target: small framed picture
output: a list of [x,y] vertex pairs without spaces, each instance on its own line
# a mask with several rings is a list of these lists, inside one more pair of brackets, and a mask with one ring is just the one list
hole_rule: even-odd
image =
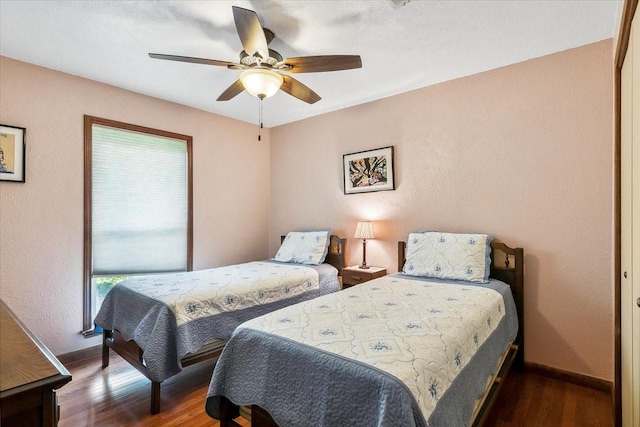
[[25,182],[25,137],[26,129],[24,128],[0,124],[0,181],[15,182]]
[[393,146],[343,155],[344,179],[344,193],[349,194],[390,190],[395,190],[394,178],[393,155]]

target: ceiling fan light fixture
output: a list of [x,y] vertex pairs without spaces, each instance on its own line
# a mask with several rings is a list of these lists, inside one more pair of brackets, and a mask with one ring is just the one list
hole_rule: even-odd
[[[254,11],[232,5],[234,21],[243,49],[240,53],[240,63],[195,57],[149,53],[150,58],[216,66],[237,70],[247,70],[218,97],[216,101],[228,101],[241,93],[246,89],[250,94],[262,100],[273,95],[280,89],[287,94],[309,104],[314,104],[322,99],[319,95],[299,81],[287,74],[281,75],[280,72],[301,73],[313,73],[357,69],[362,67],[362,62],[359,55],[321,55],[296,57],[284,59],[280,53],[268,47],[269,42],[274,38],[273,31],[263,28],[257,15]],[[411,0],[398,0],[407,2]]]
[[283,83],[284,80],[282,76],[274,71],[261,68],[256,68],[243,71],[239,78],[247,92],[256,97],[263,99],[273,96],[279,89]]

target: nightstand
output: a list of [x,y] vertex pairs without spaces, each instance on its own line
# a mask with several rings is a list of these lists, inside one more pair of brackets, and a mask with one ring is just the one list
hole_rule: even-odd
[[369,281],[373,279],[385,276],[387,273],[386,268],[378,267],[371,267],[367,269],[362,269],[357,266],[343,268],[342,275],[342,289],[343,289]]

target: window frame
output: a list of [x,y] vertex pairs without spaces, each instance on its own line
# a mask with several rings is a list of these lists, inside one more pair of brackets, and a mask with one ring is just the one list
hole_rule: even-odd
[[98,125],[175,139],[184,141],[187,146],[187,237],[187,271],[192,271],[193,265],[193,167],[192,152],[193,138],[190,136],[162,130],[92,116],[84,115],[84,231],[83,272],[83,327],[82,334],[86,337],[97,335],[94,330],[91,308],[92,290],[91,280],[92,276],[92,165],[92,158],[93,124]]

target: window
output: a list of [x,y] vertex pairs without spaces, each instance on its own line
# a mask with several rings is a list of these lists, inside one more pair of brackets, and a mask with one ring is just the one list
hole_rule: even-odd
[[89,116],[85,116],[84,287],[84,312],[83,327],[85,335],[92,335],[93,320],[107,291],[117,282],[132,275],[177,271],[188,271],[192,269],[192,137]]

